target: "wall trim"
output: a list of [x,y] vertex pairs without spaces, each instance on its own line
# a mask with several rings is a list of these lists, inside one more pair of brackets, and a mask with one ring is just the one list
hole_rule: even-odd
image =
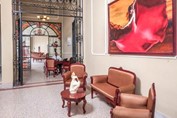
[[169,117],[165,114],[158,111],[155,111],[155,118],[171,118]]
[[0,85],[0,89],[13,88],[13,84],[11,83],[3,83],[3,81]]
[[94,49],[93,45],[94,41],[93,43],[93,0],[91,0],[91,54],[94,55],[100,56],[101,55],[106,55],[108,53],[107,48],[108,50],[107,46],[108,48],[107,38],[108,40],[108,24],[107,20],[108,22],[107,12],[108,14],[107,10],[107,6],[108,0],[104,0],[105,14],[106,14],[105,17],[105,31],[104,46],[104,51],[105,52],[101,53],[94,52],[94,51],[93,47]]

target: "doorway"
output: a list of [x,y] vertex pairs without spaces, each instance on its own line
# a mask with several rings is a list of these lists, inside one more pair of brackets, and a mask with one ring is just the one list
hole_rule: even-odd
[[[71,37],[75,40],[73,44],[71,44],[75,46],[75,50],[73,52],[77,60],[78,61],[83,62],[83,0],[55,0],[57,1],[50,0],[43,2],[45,1],[35,0],[31,0],[30,2],[25,0],[13,0],[13,4],[14,22],[14,42],[14,61],[17,63],[14,63],[14,86],[21,85],[25,84],[24,83],[23,81],[24,77],[23,60],[23,36],[22,32],[23,32],[22,22],[25,20],[32,21],[36,15],[45,16],[50,16],[55,18],[58,17],[66,18],[67,17],[71,17],[74,19],[75,23],[75,30],[74,39],[72,35]],[[62,42],[66,42],[66,38],[60,37],[62,38]],[[36,49],[41,50],[41,46]],[[43,21],[44,25],[47,21]],[[48,42],[48,45],[50,45],[50,42]],[[48,51],[50,51],[50,48],[48,48]],[[29,16],[31,17],[26,17],[24,16]],[[50,38],[48,39],[52,38],[54,37],[48,37]],[[39,18],[37,21],[40,20]],[[63,45],[63,43],[60,44]],[[62,51],[60,52],[63,53]]]
[[[27,63],[28,61],[25,63],[24,61],[23,64],[23,81],[24,85],[34,83],[45,82],[45,77],[43,72],[44,60],[36,60],[38,59],[34,60],[32,57],[33,52],[34,53],[38,53],[42,55],[45,55],[48,51],[48,36],[30,36],[30,38],[27,38],[26,36],[22,36],[24,37],[22,38],[27,40],[23,40],[26,46],[28,45],[29,46],[25,48],[27,49],[23,51],[23,56],[25,56],[25,54],[29,54],[30,55],[28,57],[26,56],[27,59],[29,57],[29,63]],[[25,68],[25,64],[27,65]],[[25,49],[24,47],[23,49]],[[31,51],[28,51],[29,50]]]
[[62,48],[61,43],[62,45],[61,36],[62,29],[61,27],[61,23],[55,23],[36,21],[22,21],[22,25],[23,29],[22,33],[23,45],[23,83],[24,85],[28,84],[45,82],[58,80],[60,78],[58,77],[53,78],[52,76],[46,77],[44,71],[45,61],[46,57],[50,57],[51,58],[54,54],[54,48],[52,45],[55,43],[57,43],[57,48],[55,45],[56,52],[59,54],[63,53],[62,52]]

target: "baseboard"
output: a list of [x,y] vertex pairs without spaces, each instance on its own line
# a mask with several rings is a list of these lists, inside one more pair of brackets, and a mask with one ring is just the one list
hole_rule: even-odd
[[0,89],[4,89],[13,88],[13,84],[11,83],[1,83],[0,85]]
[[158,111],[156,111],[155,114],[155,118],[171,118],[169,117],[163,113],[162,113]]

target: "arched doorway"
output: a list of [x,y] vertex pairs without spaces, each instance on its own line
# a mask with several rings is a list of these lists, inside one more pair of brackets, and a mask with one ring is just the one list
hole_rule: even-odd
[[54,55],[54,48],[52,45],[53,43],[57,43],[58,45],[59,46],[55,47],[57,52],[62,55],[62,39],[61,41],[62,30],[61,23],[38,22],[34,21],[23,21],[22,24],[22,34],[23,58],[23,70],[27,70],[31,69],[31,53],[37,53],[46,54],[47,52],[48,56],[50,56]]
[[66,17],[73,17],[75,22],[73,26],[75,29],[73,33],[74,33],[74,37],[72,37],[73,46],[74,56],[76,57],[77,61],[83,62],[83,36],[83,0],[44,0],[46,1],[38,0],[13,0],[13,4],[14,22],[14,48],[14,80],[13,84],[14,86],[19,85],[23,85],[23,32],[23,16],[27,14],[30,15],[36,14],[43,15],[59,16]]

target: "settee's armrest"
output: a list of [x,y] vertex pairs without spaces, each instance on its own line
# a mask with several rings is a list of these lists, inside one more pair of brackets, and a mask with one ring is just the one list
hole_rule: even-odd
[[65,72],[63,75],[62,73],[63,80],[64,82],[68,80],[69,79],[71,79],[71,73],[72,75],[71,71],[69,71]]
[[134,93],[135,85],[133,84],[129,84],[131,85],[123,86],[119,87],[120,92],[123,93]]
[[145,108],[147,106],[147,102],[148,98],[143,96],[132,94],[124,93],[120,93],[119,98],[118,97],[119,101],[118,105],[119,105],[130,108]]
[[106,75],[93,75],[95,76],[91,76],[91,84],[98,83],[106,82],[108,78],[108,76]]

